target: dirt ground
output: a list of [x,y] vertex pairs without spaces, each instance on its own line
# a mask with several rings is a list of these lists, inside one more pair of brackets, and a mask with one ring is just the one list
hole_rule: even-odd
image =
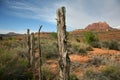
[[[84,64],[88,62],[91,58],[90,56],[105,55],[103,54],[107,55],[106,54],[112,55],[116,54],[120,54],[120,51],[114,50],[108,50],[96,48],[93,48],[93,51],[89,51],[87,52],[88,54],[83,56],[78,54],[73,54],[69,55],[71,62],[71,63],[75,63],[76,65],[72,65],[71,67],[72,67],[71,73],[77,75],[78,76],[82,76],[84,71],[84,69],[79,67],[79,64]],[[43,66],[47,66],[49,70],[55,73],[58,73],[58,64],[57,60],[47,60],[46,64]],[[93,67],[97,70],[99,70],[105,66],[100,65],[102,66],[97,67]],[[118,58],[118,61],[120,61],[120,58]],[[78,64],[78,67],[77,65]]]

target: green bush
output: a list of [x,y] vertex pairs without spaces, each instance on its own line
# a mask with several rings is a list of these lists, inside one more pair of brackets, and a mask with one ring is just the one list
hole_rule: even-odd
[[98,41],[98,38],[96,34],[90,31],[88,32],[84,32],[83,34],[83,38],[84,42],[90,44],[94,42]]
[[70,80],[78,80],[77,76],[74,74],[70,74]]

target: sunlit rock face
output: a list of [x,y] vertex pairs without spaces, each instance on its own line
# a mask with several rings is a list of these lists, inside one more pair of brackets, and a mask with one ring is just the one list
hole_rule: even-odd
[[95,31],[93,30],[98,31],[107,31],[113,29],[109,26],[110,25],[105,22],[97,22],[95,23],[90,24],[84,29],[88,30],[92,30]]

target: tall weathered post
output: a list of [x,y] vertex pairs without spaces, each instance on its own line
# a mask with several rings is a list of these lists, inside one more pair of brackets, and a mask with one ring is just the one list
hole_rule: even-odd
[[41,55],[41,51],[40,38],[40,31],[42,27],[42,25],[41,25],[38,31],[38,44],[39,56],[39,80],[42,80],[42,71],[41,70],[42,62],[41,57],[42,59]]
[[27,29],[27,51],[28,55],[27,53],[28,57],[27,55],[28,61],[28,66],[30,67],[31,66],[30,63],[30,31],[31,30]]
[[57,32],[58,40],[59,54],[60,55],[59,60],[59,80],[70,80],[69,76],[70,68],[70,59],[68,55],[67,46],[67,40],[66,29],[65,14],[65,7],[62,7],[58,9],[57,14]]
[[35,42],[34,37],[34,33],[31,33],[31,51],[30,58],[31,56],[30,60],[31,59],[30,61],[33,73],[33,80],[35,80],[35,59],[34,46]]

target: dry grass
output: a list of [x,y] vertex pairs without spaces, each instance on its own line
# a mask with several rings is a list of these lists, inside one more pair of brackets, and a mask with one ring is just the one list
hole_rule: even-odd
[[[79,33],[76,33],[78,34],[76,38],[76,34],[75,36],[75,38],[71,34],[69,35],[68,44],[69,53],[73,53],[71,54],[69,54],[71,60],[71,68],[70,72],[71,74],[71,78],[74,80],[77,76],[78,80],[114,80],[110,78],[110,75],[111,75],[117,79],[115,80],[119,80],[120,79],[118,73],[120,72],[115,70],[119,69],[115,67],[120,67],[119,66],[120,62],[120,51],[116,50],[104,49],[96,48],[92,48],[90,45],[84,44],[80,38],[81,38],[81,33],[78,37]],[[13,75],[15,74],[24,76],[25,77],[21,80],[25,80],[32,79],[32,72],[30,72],[30,70],[27,66],[26,55],[27,57],[26,50],[26,49],[24,41],[21,39],[20,41],[13,39],[11,40],[6,40],[0,41],[0,79],[3,80],[3,76],[4,78],[4,80],[13,80],[13,79],[20,80],[21,78],[21,76],[17,77],[19,76]],[[57,64],[58,56],[57,39],[55,38],[50,34],[46,34],[44,35],[46,36],[42,35],[41,44],[42,49],[43,63],[42,67],[44,67],[43,72],[44,73],[44,78],[48,80],[56,80],[56,77],[54,76],[58,76],[58,62]],[[36,67],[38,67],[38,63],[37,58],[38,58],[37,41],[36,42],[36,51],[35,49],[36,55]],[[110,74],[106,73],[110,71],[109,70],[115,71],[114,72],[114,74]],[[111,67],[111,65],[114,65],[111,70],[109,67]],[[12,76],[7,74],[9,73],[8,72],[12,74]],[[115,32],[113,32],[114,34],[118,33],[117,31]],[[49,75],[49,76],[47,79],[45,76],[46,76]],[[112,32],[113,31],[107,33],[112,34]],[[101,34],[102,36],[103,32],[102,32],[98,34]],[[36,72],[36,75],[38,75],[38,72]],[[93,69],[92,70],[92,71],[89,70]],[[76,78],[75,80],[77,80]],[[77,38],[77,41],[76,39]],[[93,51],[90,51],[91,50]],[[83,55],[84,54],[86,55]],[[108,70],[107,69],[108,67]],[[96,78],[93,78],[94,77]]]

